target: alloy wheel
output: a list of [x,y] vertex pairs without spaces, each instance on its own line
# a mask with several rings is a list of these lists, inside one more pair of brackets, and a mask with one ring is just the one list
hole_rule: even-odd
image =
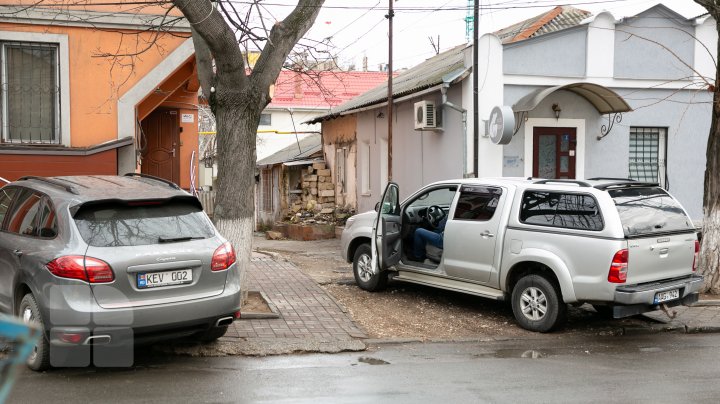
[[528,287],[523,292],[520,299],[520,305],[523,315],[528,319],[534,321],[540,321],[546,314],[548,309],[547,298],[541,289],[534,287]]

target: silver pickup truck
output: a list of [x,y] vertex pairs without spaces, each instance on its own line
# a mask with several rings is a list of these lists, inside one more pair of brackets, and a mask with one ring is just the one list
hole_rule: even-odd
[[[352,263],[357,284],[366,291],[382,290],[390,279],[421,284],[510,302],[520,327],[546,333],[561,326],[566,319],[567,305],[592,304],[595,309],[618,318],[696,301],[703,278],[695,273],[700,247],[692,221],[678,201],[657,185],[624,179],[548,180],[509,178],[447,180],[428,185],[400,202],[398,184],[389,183],[375,211],[356,215],[348,220],[341,239],[343,257]],[[433,231],[440,236],[437,245],[416,245],[418,228]],[[439,222],[446,224],[441,232]]]

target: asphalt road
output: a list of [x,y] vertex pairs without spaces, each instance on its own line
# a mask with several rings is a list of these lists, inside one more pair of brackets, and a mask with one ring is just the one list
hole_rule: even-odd
[[664,403],[670,402],[717,403],[720,399],[720,338],[716,335],[654,334],[629,337],[547,337],[526,340],[456,343],[384,345],[359,353],[293,355],[272,357],[242,357],[200,358],[157,356],[148,351],[138,351],[137,366],[126,369],[64,369],[39,374],[23,370],[11,396],[10,403],[69,402],[96,403],[198,403],[207,402],[372,403],[557,402],[641,402]]

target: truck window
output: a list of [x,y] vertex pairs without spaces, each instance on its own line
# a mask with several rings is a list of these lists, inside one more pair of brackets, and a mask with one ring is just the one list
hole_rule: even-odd
[[649,187],[647,188],[634,188],[612,189],[608,191],[614,201],[619,214],[625,235],[629,236],[682,231],[695,231],[691,220],[685,213],[680,204],[665,191],[657,187]]
[[466,185],[461,188],[461,192],[458,201],[453,219],[458,220],[487,221],[493,217],[502,193],[502,189],[498,188],[481,186],[468,186]]
[[584,194],[537,191],[526,191],[523,195],[522,204],[520,212],[520,222],[528,224],[573,229],[596,231],[602,230],[604,226],[597,202],[592,195]]

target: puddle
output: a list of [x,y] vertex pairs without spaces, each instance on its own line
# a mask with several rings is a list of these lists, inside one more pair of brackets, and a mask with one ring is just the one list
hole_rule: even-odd
[[359,362],[364,363],[371,365],[384,365],[391,364],[388,362],[380,359],[368,357],[360,357],[358,360]]
[[497,351],[479,354],[475,356],[482,358],[499,358],[503,359],[514,358],[539,359],[548,357],[553,355],[554,353],[546,350],[542,351],[536,350],[510,349],[503,349]]

